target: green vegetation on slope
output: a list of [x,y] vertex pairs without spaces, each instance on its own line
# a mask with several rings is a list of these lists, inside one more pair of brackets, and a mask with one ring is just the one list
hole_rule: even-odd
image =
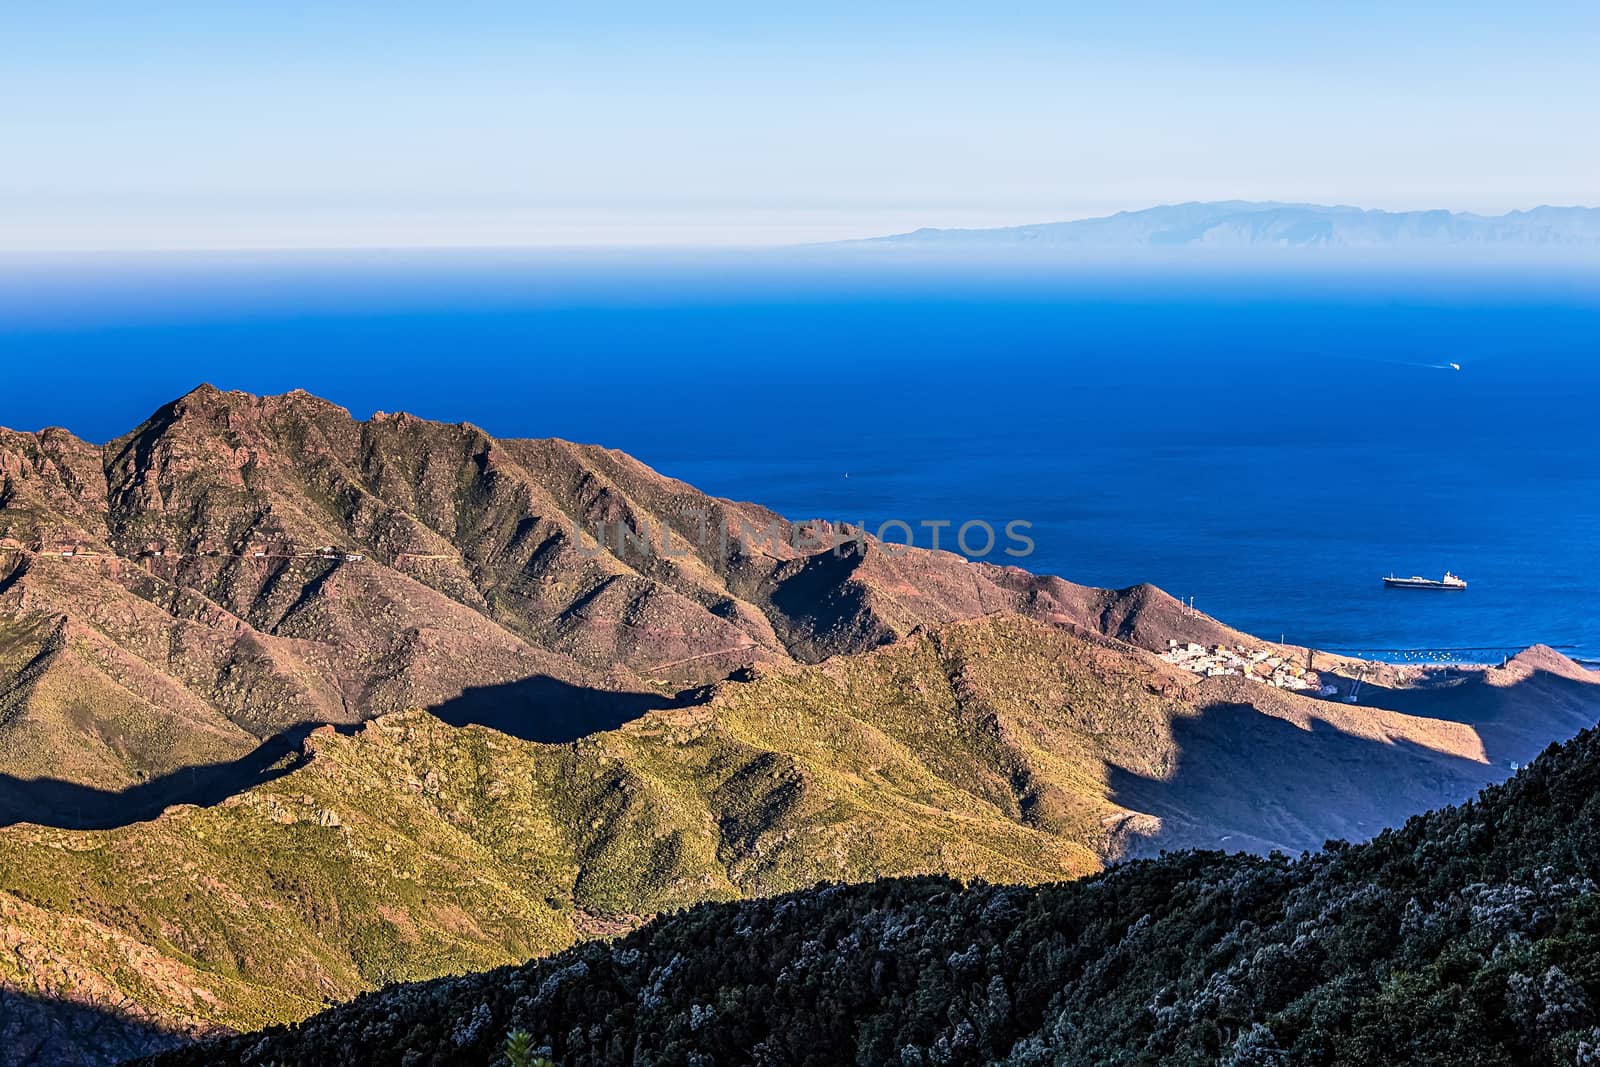
[[[7,941],[26,950],[0,954],[0,979],[13,988],[70,1001],[135,1005],[142,1018],[183,1029],[252,1028],[297,1018],[376,986],[527,959],[697,902],[788,891],[825,880],[939,872],[1031,883],[1097,870],[1094,843],[1028,824],[1005,788],[1001,751],[966,723],[935,644],[966,639],[951,632],[820,668],[794,668],[724,688],[705,706],[653,713],[620,729],[557,746],[526,742],[480,727],[453,728],[422,711],[385,716],[347,734],[318,730],[294,770],[209,808],[174,807],[155,821],[97,832],[19,825],[0,832],[0,898]],[[1030,647],[1022,637],[1074,645],[1077,640],[1036,623],[971,623],[972,633],[1020,624],[1015,649]],[[953,783],[970,779],[1001,783],[976,794]],[[957,734],[979,738],[962,749],[944,743]]]
[[371,994],[294,1027],[169,1053],[152,1061],[166,1067],[253,1062],[344,1063],[358,1039],[362,1064],[494,1064],[509,1032],[527,1033],[560,1064],[760,1064],[837,1065],[1227,1064],[1244,1067],[1296,1064],[1600,1064],[1600,732],[1550,750],[1512,781],[1467,804],[1422,816],[1361,846],[1338,844],[1298,860],[1189,851],[1120,866],[1092,879],[1031,889],[923,878],[821,888],[776,899],[698,906],[610,943],[590,943],[524,966]]
[[[1013,615],[928,630],[866,655],[765,670],[719,687],[702,705],[653,712],[618,729],[557,746],[527,742],[481,727],[453,728],[420,710],[383,717],[349,733],[318,730],[290,771],[210,808],[175,807],[153,822],[96,832],[17,826],[0,832],[0,883],[8,936],[28,945],[14,960],[0,952],[0,981],[42,996],[136,1005],[149,1020],[186,1029],[250,1028],[297,1019],[379,985],[522,961],[695,904],[785,893],[818,883],[934,873],[1029,885],[1091,874],[1138,833],[1159,831],[1162,821],[1119,801],[1131,781],[1161,784],[1174,811],[1259,839],[1261,831],[1229,808],[1207,808],[1212,791],[1184,792],[1179,732],[1208,728],[1195,682],[1146,655]],[[1368,716],[1303,700],[1280,711],[1321,729],[1258,713],[1280,747],[1237,757],[1259,762],[1251,791],[1335,834],[1354,824],[1343,810],[1318,811],[1299,794],[1348,795],[1374,766],[1395,766],[1401,779],[1449,771],[1456,795],[1468,795],[1484,764],[1423,748],[1431,721]],[[1384,801],[1404,810],[1427,794],[1400,791]],[[1217,744],[1245,737],[1230,714]],[[1420,743],[1390,745],[1387,730]]]
[[[571,530],[595,525],[714,530],[782,521],[756,506],[711,499],[616,452],[558,441],[496,441],[474,427],[379,415],[366,423],[305,393],[263,398],[200,388],[103,449],[59,431],[0,435],[0,822],[117,828],[87,832],[18,825],[0,830],[0,1067],[22,998],[30,1031],[66,1032],[102,1009],[85,1060],[185,1032],[290,1020],[379,984],[516,961],[695,903],[785,893],[821,880],[941,873],[1030,884],[1094,872],[1105,859],[1183,842],[1298,851],[1333,835],[1364,837],[1403,814],[1455,800],[1593,718],[1596,686],[1554,652],[1461,688],[1478,702],[1435,708],[1427,692],[1388,706],[1444,716],[1441,721],[1305,700],[1253,685],[1197,681],[1129,645],[1252,640],[1187,611],[1154,587],[1102,591],[932,552],[753,550],[700,544],[686,557],[582,549]],[[718,685],[709,701],[594,734],[738,668],[741,683]],[[353,724],[384,715],[359,735],[318,734],[305,761],[292,752],[313,722]],[[420,706],[529,737],[576,743],[539,745],[405,711]],[[1367,676],[1376,693],[1401,675]]]

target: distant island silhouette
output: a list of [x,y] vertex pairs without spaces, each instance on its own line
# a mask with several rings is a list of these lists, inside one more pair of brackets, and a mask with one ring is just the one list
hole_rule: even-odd
[[841,244],[973,247],[1074,247],[1088,249],[1161,248],[1203,246],[1222,248],[1398,248],[1421,249],[1473,246],[1486,248],[1600,249],[1600,208],[1543,206],[1493,216],[1444,210],[1388,211],[1312,204],[1231,200],[1158,206],[1100,217],[999,228],[971,229],[928,228]]

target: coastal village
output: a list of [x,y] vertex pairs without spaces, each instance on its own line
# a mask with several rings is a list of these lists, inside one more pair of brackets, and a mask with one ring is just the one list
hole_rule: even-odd
[[1314,692],[1320,696],[1328,697],[1337,694],[1337,686],[1322,686],[1318,675],[1268,650],[1251,650],[1240,644],[1230,648],[1220,644],[1208,647],[1192,642],[1184,643],[1170,638],[1166,651],[1160,654],[1165,661],[1206,677],[1241,676],[1258,683],[1299,692]]

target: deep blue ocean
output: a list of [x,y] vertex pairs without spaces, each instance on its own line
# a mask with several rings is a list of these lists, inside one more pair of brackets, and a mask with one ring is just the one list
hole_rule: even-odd
[[[814,255],[368,254],[14,259],[0,262],[0,425],[29,430],[55,423],[98,442],[129,430],[156,407],[202,382],[261,393],[304,387],[366,416],[379,409],[475,423],[500,436],[558,436],[616,447],[718,495],[759,501],[795,518],[1028,521],[1036,547],[1027,568],[1112,587],[1149,580],[1242,629],[1334,650],[1463,649],[1450,658],[1482,659],[1539,640],[1594,661],[1600,649],[1600,272],[1575,268],[1174,263],[1088,267],[1037,262],[952,265]],[[1448,568],[1471,582],[1459,595],[1384,591],[1383,574],[1438,576]]]

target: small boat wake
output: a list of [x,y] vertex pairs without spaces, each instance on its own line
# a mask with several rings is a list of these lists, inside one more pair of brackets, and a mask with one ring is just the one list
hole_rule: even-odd
[[1462,371],[1461,363],[1455,362],[1430,363],[1412,360],[1391,359],[1387,358],[1357,355],[1341,355],[1334,358],[1393,366],[1446,371]]

